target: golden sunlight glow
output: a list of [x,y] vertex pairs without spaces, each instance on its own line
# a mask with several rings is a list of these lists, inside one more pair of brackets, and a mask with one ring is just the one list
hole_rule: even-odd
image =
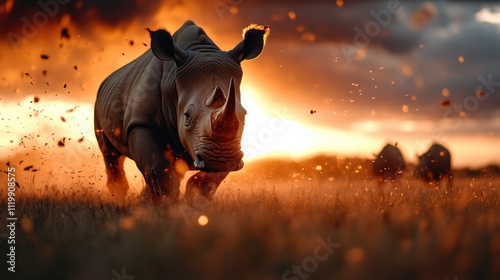
[[[256,96],[255,91],[251,86],[242,85],[242,103],[248,113],[246,117],[242,143],[242,149],[245,154],[246,160],[264,157],[280,156],[295,157],[293,158],[308,156],[315,154],[328,154],[351,155],[366,156],[371,154],[371,150],[362,151],[361,147],[368,147],[373,139],[354,131],[343,131],[332,128],[308,127],[297,120],[298,118],[290,113],[285,106],[264,105]],[[366,123],[367,126],[377,126],[374,124]],[[363,131],[371,129],[368,127],[364,127]]]

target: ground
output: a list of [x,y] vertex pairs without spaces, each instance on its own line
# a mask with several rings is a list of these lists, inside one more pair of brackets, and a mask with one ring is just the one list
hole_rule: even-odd
[[[276,176],[269,175],[274,168],[267,166],[268,173],[259,171],[261,167],[251,165],[223,183],[211,204],[202,209],[193,209],[185,203],[149,205],[133,194],[124,201],[117,201],[104,190],[84,182],[25,187],[16,190],[16,214],[18,218],[15,239],[16,273],[8,272],[5,265],[6,253],[9,249],[6,239],[1,239],[0,248],[2,263],[1,279],[137,279],[434,279],[500,279],[500,226],[499,187],[500,179],[497,175],[479,173],[476,177],[456,176],[454,192],[447,192],[444,182],[440,187],[419,181],[408,175],[398,182],[383,184],[385,200],[379,196],[376,181],[365,176],[363,167],[355,164],[352,173],[327,174],[327,164],[321,161],[287,166]],[[7,194],[2,189],[0,217],[7,216]]]

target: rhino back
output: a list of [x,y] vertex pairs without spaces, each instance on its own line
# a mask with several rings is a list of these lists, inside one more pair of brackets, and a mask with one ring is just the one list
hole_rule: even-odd
[[[127,134],[133,127],[142,126],[154,127],[160,133],[168,127],[163,113],[162,102],[162,81],[171,76],[168,72],[174,71],[173,66],[168,62],[163,62],[155,58],[150,49],[133,61],[114,72],[104,80],[99,89],[95,106],[95,112],[96,122],[114,146],[129,157]],[[171,117],[176,115],[167,112],[167,116]]]

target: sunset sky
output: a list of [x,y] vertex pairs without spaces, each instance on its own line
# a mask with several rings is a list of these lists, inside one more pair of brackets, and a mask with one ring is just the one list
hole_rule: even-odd
[[[201,26],[221,49],[230,50],[242,39],[242,29],[251,23],[270,25],[271,32],[262,55],[255,60],[242,62],[244,73],[242,88],[243,106],[248,110],[243,145],[247,159],[268,155],[283,155],[295,157],[323,154],[370,157],[381,149],[385,143],[398,143],[407,161],[415,162],[415,155],[423,152],[435,141],[447,146],[453,154],[453,165],[477,167],[500,161],[500,5],[492,1],[248,1],[243,0],[187,1],[147,1],[143,0],[109,1],[60,0],[34,1],[9,0],[0,2],[0,125],[1,129],[0,150],[4,161],[17,154],[43,154],[48,158],[60,154],[70,166],[82,165],[86,158],[99,158],[93,130],[93,105],[99,84],[110,73],[140,55],[149,48],[149,38],[145,29],[163,26],[173,33],[189,18]],[[64,148],[57,143],[64,138]]]

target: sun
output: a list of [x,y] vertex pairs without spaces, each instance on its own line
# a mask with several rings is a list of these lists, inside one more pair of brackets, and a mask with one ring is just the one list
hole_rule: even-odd
[[241,89],[242,95],[242,104],[247,111],[244,130],[242,140],[242,149],[245,155],[245,159],[252,159],[278,153],[285,153],[291,155],[301,153],[309,148],[307,137],[298,137],[298,135],[307,135],[309,130],[295,120],[288,112],[286,106],[274,106],[270,110],[258,97],[257,90],[251,86],[243,84]]

